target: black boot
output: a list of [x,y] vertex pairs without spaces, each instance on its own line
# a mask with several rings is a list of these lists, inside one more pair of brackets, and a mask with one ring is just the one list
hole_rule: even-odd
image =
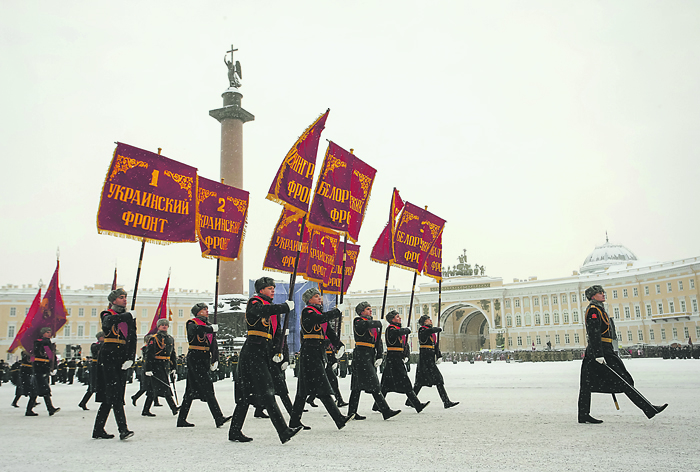
[[151,417],[155,417],[156,415],[151,412],[150,409],[153,402],[153,398],[150,394],[146,396],[146,400],[143,407],[141,415],[144,416]]
[[284,395],[281,395],[280,398],[286,410],[290,417],[292,416],[293,406],[288,394]]
[[378,406],[382,414],[384,420],[389,419],[399,414],[402,410],[392,410],[388,405],[384,397],[379,393],[372,393],[375,400],[375,402]]
[[283,444],[287,442],[303,428],[303,426],[296,426],[292,428],[288,427],[273,397],[268,399],[267,400],[264,406],[278,434],[280,440]]
[[669,405],[667,404],[663,404],[665,405],[657,406],[652,405],[651,404],[652,408],[645,409],[645,413],[646,415],[649,419],[653,418],[656,414],[660,413]]
[[16,408],[19,408],[19,404],[18,406],[17,402],[21,397],[21,395],[16,395],[11,405]]
[[249,405],[247,402],[239,402],[233,412],[231,423],[229,430],[229,441],[246,442],[252,441],[252,439],[244,435],[241,430],[246,416]]
[[187,422],[187,417],[191,406],[192,398],[186,395],[180,407],[179,412],[177,423],[177,427],[193,427],[194,424]]
[[590,414],[579,414],[578,419],[578,423],[584,424],[582,423],[599,424],[604,422],[601,420],[596,419],[590,416]]
[[353,416],[349,415],[343,415],[340,411],[337,406],[333,401],[330,396],[323,396],[319,398],[323,404],[327,411],[334,421],[338,429],[344,428],[347,423],[351,420]]
[[59,411],[60,411],[60,407],[54,407],[51,400],[51,396],[50,395],[46,395],[42,398],[44,398],[47,409],[49,416],[52,416]]
[[78,406],[82,408],[83,410],[88,411],[90,410],[87,407],[87,403],[91,397],[93,393],[88,391],[84,396]]
[[444,384],[438,384],[437,387],[441,399],[443,402],[445,410],[446,409],[453,407],[459,404],[459,402],[453,402],[449,399],[446,391],[444,387]]
[[115,435],[107,433],[103,428],[103,430],[97,431],[93,431],[92,438],[95,439],[111,439],[115,437],[113,436]]

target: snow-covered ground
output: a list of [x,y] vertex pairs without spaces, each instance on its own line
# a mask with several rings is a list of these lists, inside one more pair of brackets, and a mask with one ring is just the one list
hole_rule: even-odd
[[[245,444],[228,442],[228,425],[217,430],[204,402],[194,402],[189,418],[196,428],[177,428],[167,406],[153,409],[157,418],[141,417],[142,396],[137,409],[127,402],[127,422],[136,435],[128,441],[90,439],[97,406],[93,401],[85,413],[77,405],[86,389],[81,385],[57,385],[53,387],[54,404],[62,410],[50,418],[43,404],[35,408],[39,417],[24,417],[25,398],[20,400],[21,410],[10,406],[15,388],[5,383],[0,390],[0,470],[103,471],[206,471],[227,470],[276,471],[280,470],[359,471],[377,470],[438,471],[464,470],[495,471],[566,471],[571,470],[700,471],[700,360],[633,359],[625,361],[640,391],[655,404],[670,403],[667,410],[650,421],[623,395],[618,395],[622,409],[617,412],[609,395],[593,394],[592,415],[605,421],[602,425],[579,425],[575,419],[580,362],[441,364],[450,399],[462,402],[455,408],[443,410],[435,388],[423,389],[419,397],[432,402],[420,415],[403,406],[405,397],[393,393],[388,396],[389,405],[404,411],[392,420],[383,421],[380,414],[371,412],[371,396],[363,394],[359,409],[368,419],[353,422],[339,432],[322,407],[309,409],[302,421],[313,429],[302,432],[282,446],[269,420],[252,418],[252,407],[242,431],[255,440]],[[215,383],[219,403],[228,415],[234,408],[231,379]],[[340,379],[341,390],[348,400],[350,379]],[[117,434],[116,425],[110,415],[106,431]],[[293,397],[296,381],[289,371],[288,384]],[[132,396],[138,385],[128,385],[127,394]],[[176,384],[181,399],[185,381]]]

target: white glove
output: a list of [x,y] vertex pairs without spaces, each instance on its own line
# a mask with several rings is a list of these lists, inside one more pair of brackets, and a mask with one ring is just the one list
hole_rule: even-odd
[[376,359],[374,363],[375,368],[380,366],[382,364],[383,360],[384,359],[378,358],[380,359]]
[[275,354],[272,359],[273,362],[278,363],[282,362],[283,358],[283,355],[280,353],[276,354]]
[[288,306],[290,311],[293,310],[294,310],[295,305],[294,301],[290,300],[286,301],[286,303]]
[[213,371],[217,370],[218,366],[218,361],[214,362],[210,367],[210,370]]
[[603,365],[606,365],[605,358],[603,357],[597,357],[595,360],[599,363]]
[[170,371],[171,375],[175,375],[177,371],[174,369]]
[[122,370],[126,370],[130,368],[133,364],[133,361],[131,360],[126,360],[122,365]]
[[343,345],[341,345],[338,349],[335,355],[336,359],[340,359],[344,354],[346,350],[345,346]]
[[146,370],[145,375],[150,377],[153,376],[153,372],[151,371],[147,371]]
[[405,357],[403,360],[404,364],[408,364],[409,360],[410,360],[409,357]]
[[218,332],[219,326],[218,328],[218,324],[212,324],[211,326],[212,328],[214,333]]
[[289,365],[288,362],[283,362],[280,367],[283,371],[287,369],[288,365]]
[[52,376],[55,376],[57,372],[58,371],[54,370],[50,372],[51,377]]
[[436,359],[436,364],[440,364],[442,363],[442,359],[441,357]]
[[339,370],[338,364],[334,364],[332,367],[332,371],[333,371],[335,375],[338,375],[338,368]]

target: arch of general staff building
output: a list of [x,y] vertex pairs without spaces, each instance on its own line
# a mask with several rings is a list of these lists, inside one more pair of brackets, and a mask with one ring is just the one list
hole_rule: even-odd
[[490,337],[490,331],[495,325],[488,306],[481,307],[481,302],[473,301],[455,303],[443,308],[440,317],[440,326],[445,330],[441,334],[441,349],[446,352],[471,352],[483,349],[491,349],[492,345]]

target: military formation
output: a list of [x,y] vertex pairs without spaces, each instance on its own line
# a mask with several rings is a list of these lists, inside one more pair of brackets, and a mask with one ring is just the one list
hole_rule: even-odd
[[[124,404],[126,385],[136,376],[140,389],[130,398],[134,407],[141,396],[145,396],[141,416],[153,418],[152,406],[159,406],[162,398],[176,417],[176,427],[194,428],[187,419],[194,400],[205,402],[217,429],[230,422],[228,437],[232,442],[249,442],[253,440],[242,432],[250,405],[254,407],[254,417],[270,419],[281,442],[285,443],[301,431],[312,429],[301,421],[307,406],[318,407],[314,400],[319,400],[339,430],[351,422],[367,419],[358,410],[361,392],[369,393],[374,401],[373,410],[381,413],[384,421],[397,416],[402,410],[390,408],[385,397],[391,392],[406,395],[405,405],[420,414],[431,402],[421,402],[418,395],[423,387],[436,387],[445,410],[460,404],[449,399],[439,367],[442,357],[439,346],[440,327],[434,327],[430,316],[424,314],[418,321],[419,354],[414,384],[409,379],[410,329],[402,326],[401,314],[391,310],[386,317],[388,324],[383,334],[383,322],[373,319],[372,308],[366,301],[357,305],[352,323],[355,348],[350,362],[345,347],[333,326],[341,317],[340,309],[323,310],[322,294],[313,287],[301,296],[305,306],[301,311],[301,349],[294,356],[294,375],[298,380],[293,403],[286,382],[286,373],[290,360],[282,318],[294,309],[294,301],[274,304],[275,281],[265,276],[255,282],[255,293],[248,302],[245,314],[247,338],[239,353],[228,356],[220,355],[216,338],[219,325],[210,323],[207,304],[199,303],[193,306],[186,327],[189,348],[186,356],[176,356],[168,319],[159,319],[155,334],[144,336],[140,357],[136,360],[137,336],[134,316],[126,310],[127,294],[123,289],[114,290],[108,295],[109,308],[101,313],[102,328],[85,359],[58,360],[51,327],[42,329],[30,352],[23,351],[21,358],[11,366],[0,365],[16,387],[12,407],[20,408],[19,401],[26,396],[25,416],[36,416],[40,397],[50,417],[61,410],[52,404],[51,387],[55,382],[71,384],[75,381],[86,384],[86,392],[78,406],[85,411],[92,396],[100,405],[96,413],[92,434],[93,439],[111,439],[116,437],[105,429],[109,415],[113,413],[120,439],[125,441],[135,434],[128,427]],[[590,303],[586,311],[585,320],[588,342],[581,368],[578,414],[578,423],[598,424],[604,422],[590,415],[591,393],[613,394],[623,393],[650,419],[664,410],[668,405],[653,405],[634,386],[634,381],[618,355],[614,321],[604,309],[605,292],[602,286],[594,285],[584,292]],[[236,407],[230,416],[222,413],[212,383],[232,377]],[[352,374],[349,402],[345,402],[336,378]],[[186,385],[180,406],[175,383],[185,379]],[[278,406],[278,396],[290,418],[287,423]],[[381,379],[376,372],[381,364]]]

